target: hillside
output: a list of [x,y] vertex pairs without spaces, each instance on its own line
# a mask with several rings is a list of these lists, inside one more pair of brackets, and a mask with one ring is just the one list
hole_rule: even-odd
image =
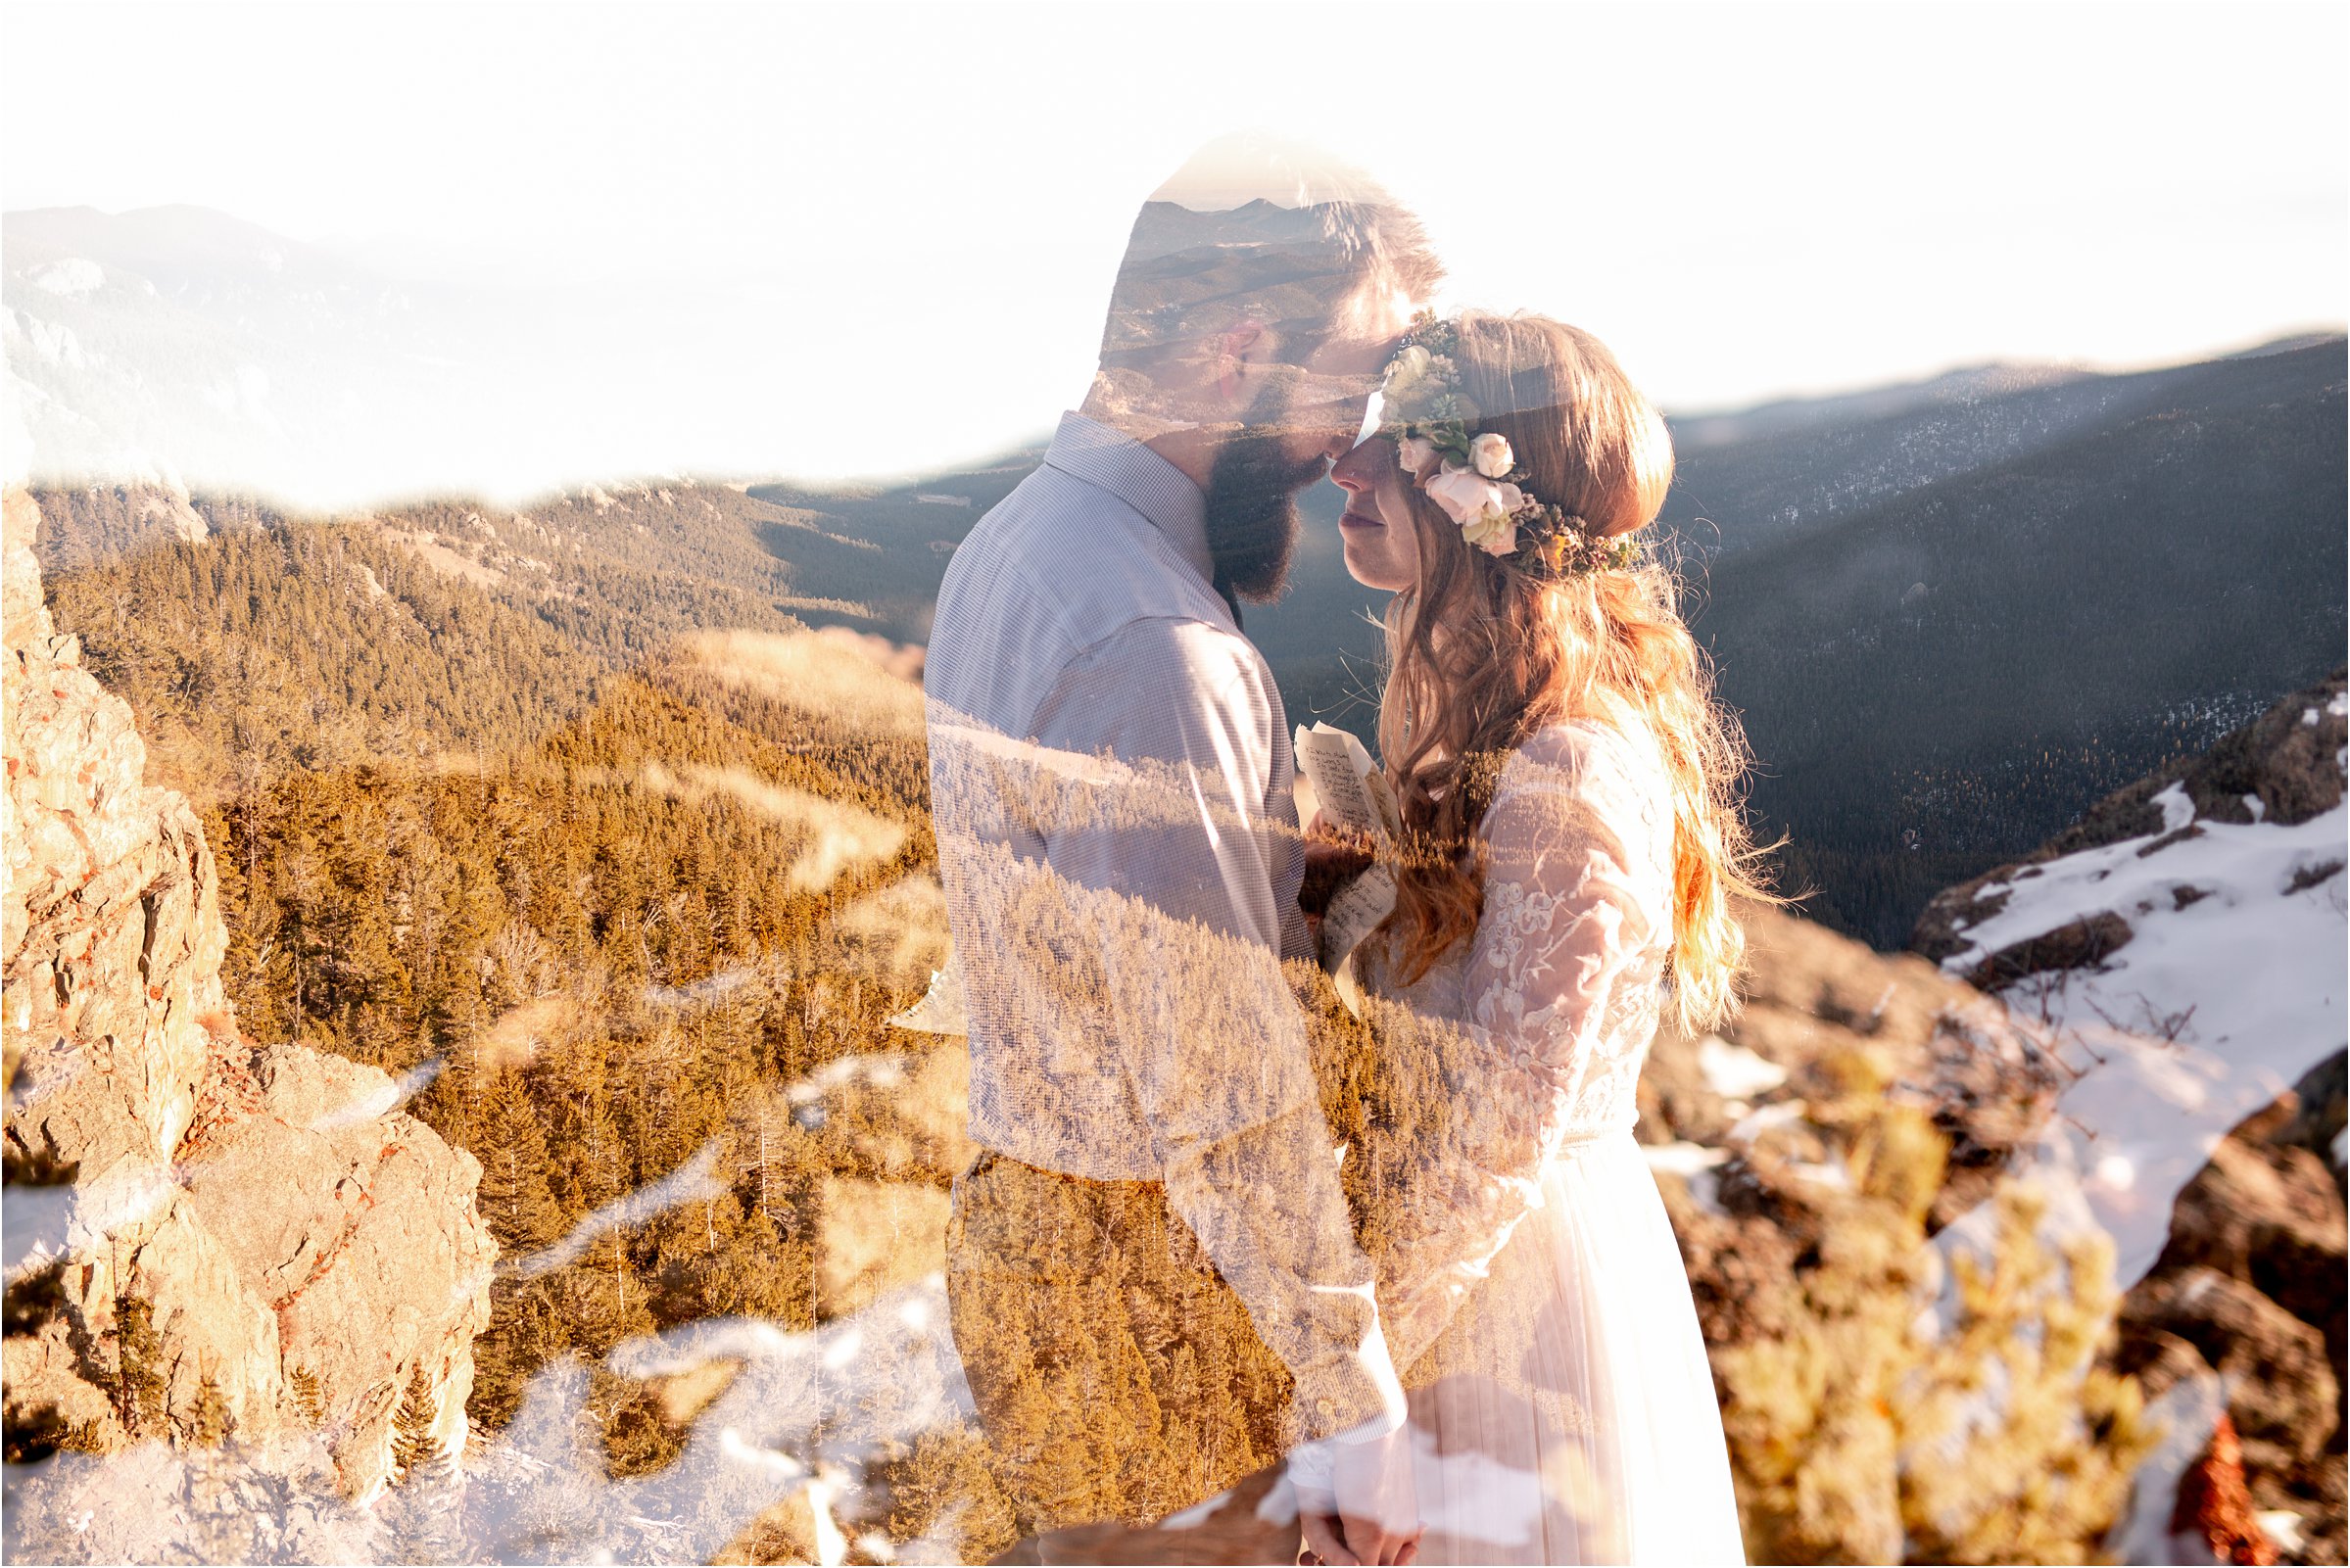
[[[1751,801],[1766,834],[1789,833],[1788,884],[1815,889],[1810,915],[1886,949],[1898,946],[1929,896],[2059,832],[2084,801],[2202,746],[2338,658],[2344,604],[2343,344],[2338,339],[2134,376],[1969,377],[1901,392],[1698,421],[1662,520],[1690,593],[1688,608],[1760,759]],[[861,490],[656,482],[589,487],[511,511],[466,502],[414,503],[350,519],[587,649],[605,668],[632,667],[694,627],[836,625],[919,643],[953,546],[1035,462],[1028,451],[981,467]],[[1323,718],[1370,736],[1379,666],[1378,595],[1346,578],[1335,526],[1339,492],[1322,485],[1302,498],[1306,533],[1288,596],[1245,615],[1296,719]],[[264,506],[151,489],[45,493],[42,555],[66,603],[116,586],[73,579],[147,544],[286,525]]]
[[1898,946],[1930,894],[2055,834],[2086,801],[2196,750],[2339,662],[2345,617],[2344,349],[2337,343],[2257,358],[2217,362],[2172,376],[2160,405],[2082,429],[2030,454],[1971,469],[1710,563],[1696,622],[1763,764],[1751,800],[1765,828],[1792,834],[1791,878],[1821,889],[1809,912],[1881,947]]
[[58,558],[94,558],[97,563],[52,577],[51,605],[59,625],[80,638],[85,661],[137,714],[160,778],[203,805],[296,769],[331,770],[382,759],[423,760],[509,748],[581,710],[591,699],[606,663],[528,611],[363,527],[268,521],[212,531],[193,542],[171,536],[119,554],[47,525],[58,499],[43,496],[43,542]]
[[926,641],[937,589],[954,547],[977,521],[1037,464],[1042,449],[1013,452],[983,466],[925,475],[920,481],[855,491],[808,490],[787,484],[753,485],[748,496],[805,514],[839,536],[856,542],[857,555],[821,557],[811,541],[793,533],[771,534],[767,546],[793,565],[799,582],[855,600],[860,617],[816,608],[799,612],[812,624],[852,624],[901,641]]
[[[198,543],[242,532],[333,524],[379,537],[446,576],[523,610],[610,661],[635,663],[679,630],[714,624],[783,630],[796,624],[790,612],[800,607],[855,613],[856,605],[795,593],[793,561],[769,542],[787,534],[799,548],[872,553],[872,546],[827,534],[810,514],[750,499],[738,488],[672,480],[584,487],[515,511],[462,499],[425,500],[327,516],[293,515],[246,497],[198,495],[162,485],[35,490],[44,519],[37,547],[45,572],[64,577],[130,561],[156,546]],[[836,561],[818,553],[817,569],[839,575]]]
[[1774,544],[1919,489],[2034,455],[2081,435],[2210,399],[2214,373],[2255,386],[2265,397],[2286,402],[2305,391],[2309,362],[2288,357],[2332,347],[2339,361],[2338,340],[2289,340],[2262,353],[2133,373],[2099,374],[2026,365],[1954,372],[1929,382],[1766,405],[1737,413],[1672,419],[1678,462],[1667,517],[1692,519],[1691,544],[1711,561]]
[[[430,1476],[398,1487],[360,1531],[374,1556],[541,1553],[787,1560],[870,1533],[901,1551],[987,1556],[1009,1544],[1008,1516],[962,1399],[937,1286],[949,1184],[968,1157],[960,1044],[889,1028],[943,952],[943,919],[927,828],[918,652],[849,630],[688,630],[634,667],[557,632],[517,592],[521,514],[413,515],[453,558],[427,564],[413,528],[259,520],[69,573],[62,596],[94,617],[109,601],[73,582],[138,585],[138,618],[212,630],[215,663],[284,661],[284,684],[224,682],[201,704],[160,672],[163,643],[124,634],[112,647],[193,771],[221,770],[203,832],[216,849],[224,995],[255,1038],[303,1042],[387,1075],[410,1116],[480,1162],[479,1212],[502,1252],[467,1404],[476,1438],[456,1491]],[[1753,1002],[1722,1036],[1659,1039],[1643,1091],[1641,1131],[1680,1234],[1721,1385],[1756,1554],[1879,1559],[2063,1555],[2130,1528],[2132,1492],[2167,1499],[2201,1449],[2150,1451],[2137,1373],[2190,1418],[2205,1385],[2169,1362],[2121,1363],[2113,1252],[2032,1220],[2048,1199],[2028,1161],[2064,1086],[2045,1031],[1917,957],[1884,957],[1805,922],[1756,914]],[[239,775],[218,742],[279,709],[299,689],[350,751]],[[616,560],[690,491],[530,509],[552,537],[590,539]],[[106,1473],[126,1504],[104,1539],[127,1551],[202,1474]],[[466,689],[478,708],[440,714],[424,756],[371,752],[381,719],[426,692]],[[827,519],[919,531],[956,508],[875,495]],[[2051,1350],[2005,1365],[2018,1395],[1986,1408],[1973,1393],[1986,1357],[2040,1334]],[[727,1434],[753,1434],[824,1483],[730,1468]],[[1347,1127],[1376,1068],[1333,1073],[1330,1115]],[[2077,1478],[2063,1506],[2030,1499],[2021,1478],[2042,1466]],[[2282,1476],[2247,1414],[2255,1485]],[[1984,1292],[1959,1294],[1960,1253],[1994,1274]],[[1983,1461],[1954,1471],[1934,1457],[1953,1441]],[[395,660],[369,644],[416,617]],[[1361,1048],[1332,1012],[1325,1050]]]

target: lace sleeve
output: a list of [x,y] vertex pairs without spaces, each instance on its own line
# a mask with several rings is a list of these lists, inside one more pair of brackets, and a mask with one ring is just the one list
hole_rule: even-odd
[[1596,1132],[1630,1103],[1630,1086],[1613,1081],[1618,1059],[1636,1062],[1649,1030],[1625,1029],[1610,1039],[1616,993],[1655,979],[1669,933],[1669,901],[1659,887],[1653,828],[1659,802],[1641,797],[1642,783],[1598,756],[1590,740],[1571,737],[1516,753],[1481,825],[1488,851],[1483,910],[1463,974],[1459,1018],[1401,1007],[1381,1018],[1389,1054],[1428,1119],[1394,1157],[1378,1185],[1387,1214],[1380,1259],[1382,1314],[1397,1366],[1408,1367],[1431,1346],[1539,1197],[1543,1168],[1570,1137]]

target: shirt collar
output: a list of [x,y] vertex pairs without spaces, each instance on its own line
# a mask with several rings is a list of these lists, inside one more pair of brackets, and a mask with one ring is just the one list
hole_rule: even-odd
[[1214,560],[1208,546],[1205,520],[1205,497],[1198,486],[1160,454],[1117,430],[1072,410],[1064,413],[1043,460],[1045,464],[1112,494],[1141,513],[1169,539],[1205,581],[1214,581]]

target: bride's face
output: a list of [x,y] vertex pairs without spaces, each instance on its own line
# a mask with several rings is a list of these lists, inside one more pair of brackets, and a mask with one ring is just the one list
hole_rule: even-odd
[[1340,522],[1346,566],[1352,576],[1367,587],[1392,592],[1410,588],[1418,580],[1418,543],[1408,505],[1406,483],[1393,441],[1374,436],[1360,443],[1334,464],[1330,476],[1348,495]]

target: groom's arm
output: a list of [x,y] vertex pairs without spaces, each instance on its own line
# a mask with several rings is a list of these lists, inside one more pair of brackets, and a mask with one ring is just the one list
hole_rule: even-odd
[[1233,635],[1201,622],[1169,619],[1135,623],[1073,662],[1035,716],[1035,739],[1063,751],[1107,753],[1119,766],[1079,798],[1057,799],[1045,813],[1048,862],[1084,928],[1067,933],[1098,954],[1118,1060],[1151,1135],[1170,1200],[1248,1308],[1260,1336],[1296,1376],[1302,1436],[1315,1440],[1371,1421],[1390,1431],[1403,1420],[1402,1393],[1380,1333],[1370,1265],[1356,1246],[1311,1068],[1306,1030],[1280,964],[1305,947],[1294,896],[1302,865],[1293,809],[1278,774],[1284,752],[1278,702],[1256,652]]

